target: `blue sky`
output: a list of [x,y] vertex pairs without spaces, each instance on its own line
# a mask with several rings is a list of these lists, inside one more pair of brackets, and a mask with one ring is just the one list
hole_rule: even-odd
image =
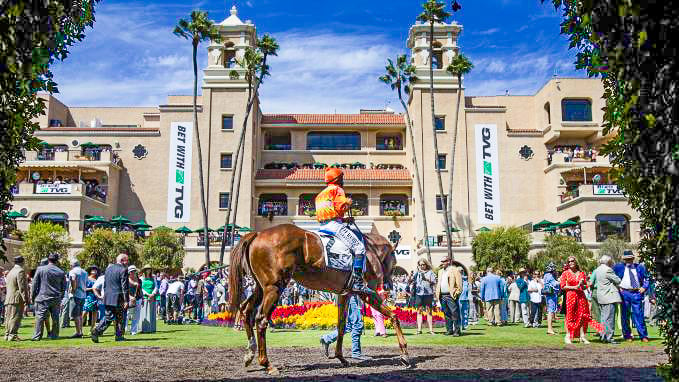
[[[262,109],[265,113],[295,112],[300,113],[356,113],[361,108],[400,108],[391,90],[376,79],[383,72],[386,59],[406,52],[407,32],[421,10],[421,0],[315,1],[252,0],[246,1],[123,1],[103,0],[97,7],[95,29],[88,30],[85,41],[72,48],[69,58],[53,67],[60,91],[57,97],[70,106],[153,106],[166,103],[166,95],[191,94],[192,85],[191,46],[189,41],[179,39],[171,33],[178,19],[189,15],[191,10],[197,8],[208,11],[211,18],[219,23],[229,15],[229,8],[236,3],[240,19],[254,21],[259,34],[270,33],[280,42],[279,56],[271,59],[271,75],[261,87]],[[567,50],[568,40],[559,33],[560,16],[548,0],[543,4],[538,0],[461,0],[462,9],[451,18],[464,26],[459,42],[462,52],[470,57],[476,68],[465,78],[466,95],[502,95],[507,89],[511,95],[534,94],[552,75],[584,77],[584,73],[573,69],[575,52]],[[199,48],[199,68],[206,66],[207,53],[204,45]]]

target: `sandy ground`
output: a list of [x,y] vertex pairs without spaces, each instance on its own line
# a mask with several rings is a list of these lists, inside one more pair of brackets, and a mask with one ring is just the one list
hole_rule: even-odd
[[[343,368],[337,360],[324,358],[319,348],[282,348],[269,350],[269,357],[282,373],[276,381],[440,381],[444,380],[465,381],[489,380],[536,381],[542,380],[577,381],[656,381],[655,365],[667,359],[659,347],[629,348],[578,345],[562,349],[534,348],[414,347],[409,349],[411,358],[416,364],[414,368],[406,369],[398,365],[398,349],[393,347],[371,347],[364,349],[364,353],[373,356],[374,360],[357,363],[349,359],[351,366]],[[146,348],[104,348],[88,347],[63,349],[0,349],[0,375],[3,381],[166,381],[271,380],[258,365],[245,368],[241,364],[243,349],[192,348],[188,349]]]

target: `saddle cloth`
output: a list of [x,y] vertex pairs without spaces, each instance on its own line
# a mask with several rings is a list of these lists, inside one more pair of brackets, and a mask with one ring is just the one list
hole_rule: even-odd
[[342,241],[337,238],[329,231],[320,230],[315,232],[320,238],[323,245],[323,248],[325,263],[327,267],[342,271],[351,271],[353,260],[353,253]]

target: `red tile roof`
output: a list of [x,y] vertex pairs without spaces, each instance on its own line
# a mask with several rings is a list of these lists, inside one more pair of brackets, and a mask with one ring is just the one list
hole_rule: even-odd
[[319,124],[328,125],[404,125],[405,123],[403,116],[398,114],[379,114],[374,114],[263,114],[262,124],[308,124],[315,125]]
[[[411,175],[407,169],[344,169],[345,181],[383,181],[387,180],[404,181],[411,181]],[[291,170],[273,169],[258,169],[256,175],[256,179],[261,179],[274,180],[278,179],[283,180],[313,180],[322,183],[324,178],[324,169],[295,169]]]

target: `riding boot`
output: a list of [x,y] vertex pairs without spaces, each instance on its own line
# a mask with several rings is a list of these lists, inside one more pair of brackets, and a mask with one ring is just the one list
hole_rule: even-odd
[[352,279],[351,292],[354,292],[366,294],[372,294],[373,292],[365,283],[363,279],[362,268],[353,268]]

